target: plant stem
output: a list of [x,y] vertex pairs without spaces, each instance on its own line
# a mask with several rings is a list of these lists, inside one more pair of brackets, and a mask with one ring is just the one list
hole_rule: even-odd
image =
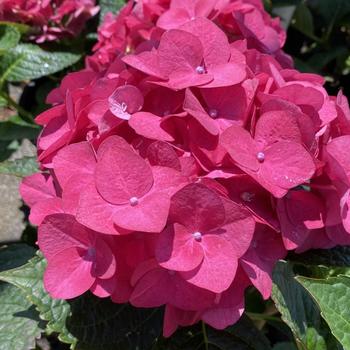
[[201,322],[202,326],[203,340],[204,342],[205,350],[209,350],[208,336],[207,335],[206,326],[204,322],[203,321]]

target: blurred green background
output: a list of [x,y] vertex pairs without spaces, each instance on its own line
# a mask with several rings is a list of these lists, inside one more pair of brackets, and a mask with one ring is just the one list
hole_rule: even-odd
[[266,8],[273,16],[280,16],[284,27],[288,32],[285,50],[294,57],[296,66],[300,71],[317,73],[326,77],[328,92],[335,95],[339,89],[343,89],[344,93],[350,97],[350,0],[264,0]]

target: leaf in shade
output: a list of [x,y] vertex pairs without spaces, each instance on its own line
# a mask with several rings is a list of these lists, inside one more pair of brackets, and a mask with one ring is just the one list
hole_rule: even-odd
[[[0,141],[9,141],[26,138],[29,139],[34,140],[40,132],[40,128],[33,124],[28,123],[24,121],[19,117],[15,115],[4,121],[0,121]],[[1,105],[1,100],[0,103]]]
[[290,260],[300,263],[308,265],[323,265],[329,267],[350,267],[350,246],[337,246],[337,247],[325,250],[311,250],[307,252],[300,254],[291,254],[289,257]]
[[291,342],[282,342],[275,345],[272,350],[298,350],[295,344]]
[[225,330],[230,333],[230,334],[244,342],[248,345],[255,350],[267,350],[271,348],[268,340],[262,332],[256,328],[254,324],[250,318],[245,315],[243,315],[237,323],[230,327]]
[[321,15],[323,19],[329,23],[335,22],[346,16],[350,14],[350,2],[347,0],[309,0],[308,3],[311,8],[315,10],[316,15]]
[[[244,315],[236,324],[224,330],[217,330],[208,326],[205,327],[206,331],[207,343],[208,349],[213,350],[270,350],[271,348],[269,342],[262,332],[258,330],[250,319]],[[199,323],[193,326],[185,328],[181,328],[170,338],[161,338],[153,350],[182,350],[205,349],[205,337]]]
[[67,328],[77,339],[77,349],[92,350],[121,350],[128,349],[132,350],[141,349],[150,349],[161,335],[163,319],[161,309],[152,309],[134,308],[127,304],[116,304],[107,299],[98,298],[89,293],[70,302],[72,316],[67,320]]
[[307,290],[316,302],[320,310],[323,317],[334,335],[345,349],[350,349],[350,278],[343,276],[339,276],[326,279],[318,279],[302,277],[297,277],[297,281]]
[[17,244],[12,244],[5,246],[0,247],[0,272],[18,267],[28,262],[28,260],[32,258],[35,254],[35,249],[32,247],[25,244],[19,243],[15,243]]
[[320,71],[329,64],[333,61],[337,60],[340,57],[347,57],[347,55],[349,55],[348,47],[345,45],[338,45],[340,46],[335,46],[326,51],[320,52],[318,52],[314,54],[309,58],[308,57],[307,64],[308,66],[312,67],[313,70]]
[[162,326],[162,311],[158,309],[137,309],[125,304],[121,305],[113,303],[108,299],[97,298],[88,293],[78,298],[69,301],[53,299],[44,290],[42,279],[46,264],[40,253],[25,265],[12,270],[0,272],[0,280],[13,284],[21,289],[26,297],[35,305],[40,314],[40,317],[48,322],[46,330],[48,334],[57,333],[60,340],[65,343],[71,344],[71,349],[98,350],[121,350],[128,349],[133,350],[150,348],[160,335]]
[[293,333],[297,342],[302,349],[327,350],[328,343],[333,341],[327,325],[323,321],[316,304],[300,284],[295,280],[295,276],[291,264],[281,261],[276,266],[273,275],[274,284],[273,287],[272,298],[277,308],[281,314],[282,320],[289,326]]
[[314,26],[313,17],[308,7],[305,3],[300,3],[297,7],[294,14],[294,19],[293,26],[301,32],[307,36],[313,36],[314,34]]

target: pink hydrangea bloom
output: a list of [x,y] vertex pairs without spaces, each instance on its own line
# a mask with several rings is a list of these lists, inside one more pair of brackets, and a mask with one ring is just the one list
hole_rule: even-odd
[[24,23],[32,27],[32,33],[30,37],[38,43],[62,39],[64,37],[78,35],[84,27],[87,20],[99,11],[99,7],[95,5],[95,0],[45,0],[41,1],[33,0],[2,0],[0,4],[0,20],[5,21]]
[[[67,75],[59,86],[50,93],[47,100],[53,107],[36,117],[36,122],[44,127],[38,141],[38,157],[42,172],[26,178],[20,188],[23,199],[31,208],[30,221],[39,227],[39,246],[48,261],[44,286],[55,298],[72,298],[89,290],[99,297],[110,297],[116,303],[128,302],[137,307],[157,307],[165,304],[164,335],[169,336],[180,326],[186,326],[202,320],[215,328],[222,329],[237,321],[244,311],[244,290],[253,285],[265,299],[270,297],[272,285],[272,271],[277,261],[285,256],[288,250],[300,252],[315,248],[327,248],[350,242],[350,157],[347,151],[350,143],[350,110],[346,99],[341,93],[336,97],[329,96],[323,86],[323,78],[313,74],[305,74],[293,69],[281,50],[285,37],[276,20],[271,19],[264,11],[260,1],[211,1],[149,0],[128,3],[116,18],[109,14],[100,29],[96,53],[88,59],[84,70]],[[60,288],[56,280],[65,281]]]
[[[199,36],[204,45],[210,37],[203,26],[198,27],[205,17],[225,30],[229,43],[244,41],[247,46],[251,49],[255,48],[261,52],[271,54],[280,62],[283,67],[292,67],[292,59],[281,50],[286,40],[286,34],[280,25],[279,17],[273,19],[265,12],[261,0],[208,0],[204,1],[196,0],[191,1],[179,0],[139,0],[133,7],[133,1],[128,1],[118,15],[114,16],[110,13],[106,15],[103,23],[99,29],[98,36],[99,40],[94,49],[95,54],[87,59],[87,64],[93,69],[99,69],[106,68],[121,52],[138,52],[146,47],[153,47],[163,33],[170,29],[182,29]],[[217,48],[223,49],[218,40]],[[212,44],[215,43],[214,36],[211,36]],[[222,58],[225,64],[225,55],[223,51]],[[221,55],[217,56],[213,58],[218,60]],[[194,29],[193,33],[190,28]]]

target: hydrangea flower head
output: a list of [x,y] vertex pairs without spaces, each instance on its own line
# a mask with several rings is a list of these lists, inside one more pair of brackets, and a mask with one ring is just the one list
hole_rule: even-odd
[[[348,152],[350,111],[346,99],[341,93],[335,98],[326,94],[323,77],[298,72],[282,49],[285,37],[278,20],[270,18],[259,0],[186,1],[174,0],[147,0],[127,3],[117,16],[108,15],[99,30],[99,41],[84,70],[67,75],[47,98],[52,107],[37,117],[36,122],[44,127],[38,141],[38,156],[42,172],[25,179],[21,186],[22,197],[31,208],[30,221],[39,226],[39,245],[49,263],[44,280],[47,291],[55,298],[73,298],[89,290],[99,297],[110,297],[116,303],[128,302],[137,307],[156,307],[165,305],[164,334],[169,337],[179,326],[188,326],[201,320],[220,330],[236,322],[244,311],[244,291],[253,285],[266,300],[272,289],[272,271],[277,261],[285,256],[288,250],[299,252],[314,248],[327,248],[350,242],[350,158]],[[63,287],[57,286],[58,279],[64,281]]]

